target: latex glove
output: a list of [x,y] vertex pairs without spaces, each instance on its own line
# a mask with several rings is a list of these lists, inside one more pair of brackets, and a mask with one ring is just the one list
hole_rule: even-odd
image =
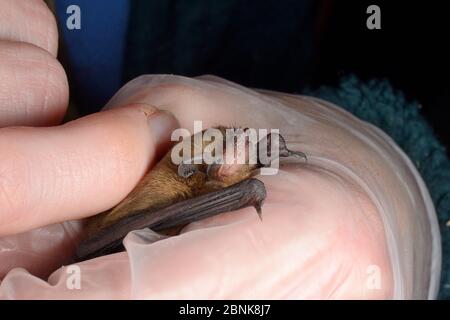
[[[200,80],[171,76],[144,76],[129,82],[106,107],[143,103],[171,111],[183,127],[192,130],[193,120],[202,120],[204,127],[220,124],[260,128],[280,128],[291,149],[304,151],[308,156],[308,164],[292,162],[283,166],[277,175],[260,177],[266,185],[268,196],[263,208],[264,221],[260,222],[252,207],[210,218],[187,226],[181,235],[151,243],[151,231],[145,230],[131,233],[124,241],[127,251],[77,264],[80,272],[80,289],[74,288],[74,269],[66,267],[56,270],[46,282],[20,269],[11,270],[0,284],[0,295],[12,298],[312,298],[398,298],[425,297],[435,289],[436,279],[431,279],[432,242],[433,214],[428,195],[412,166],[385,135],[341,110],[317,100],[275,93],[260,93],[211,77]],[[100,149],[90,154],[90,163],[98,164],[93,171],[78,168],[87,175],[74,178],[80,184],[85,178],[92,183],[69,189],[72,202],[63,201],[52,206],[62,220],[78,218],[98,212],[115,203],[131,189],[132,184],[113,183],[114,176],[105,164],[115,158],[118,164],[129,163],[128,171],[135,165],[133,158],[121,152],[113,155]],[[26,265],[30,271],[39,266],[56,266],[65,253],[72,253],[69,243],[79,231],[66,223],[3,239],[0,245],[11,249],[1,251],[1,262],[6,253],[11,261],[5,271],[14,266]],[[121,126],[104,126],[105,113],[133,113],[133,106],[112,110],[80,120],[69,126],[80,126],[87,131],[92,120],[104,136],[123,137],[122,144],[138,158],[142,153],[151,158],[153,145],[146,140],[147,149],[139,141],[138,134],[146,135],[143,130],[131,135]],[[138,174],[129,174],[121,167],[119,177],[136,183],[143,170],[137,170]],[[67,151],[88,143],[83,141],[67,145]],[[94,176],[99,170],[104,174],[101,179],[88,178],[88,172]],[[84,135],[92,141],[96,135],[86,131]],[[105,141],[103,148],[108,149],[113,140]],[[38,250],[46,246],[45,256]],[[74,174],[61,178],[70,181]]]

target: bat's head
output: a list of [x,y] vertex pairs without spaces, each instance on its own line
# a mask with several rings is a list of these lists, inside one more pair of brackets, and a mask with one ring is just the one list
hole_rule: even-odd
[[[185,178],[188,178],[198,172],[202,172],[206,175],[208,180],[217,182],[225,186],[231,185],[246,179],[256,174],[259,167],[257,155],[255,151],[257,147],[257,141],[252,141],[248,134],[248,129],[219,126],[213,128],[207,129],[192,136],[183,142],[186,144],[179,152],[176,145],[174,148],[184,160],[178,165],[178,175]],[[182,141],[177,147],[181,148]]]
[[[183,160],[178,166],[178,175],[182,177],[187,178],[199,171],[205,173],[209,181],[214,181],[224,186],[228,186],[239,182],[258,174],[260,168],[270,166],[272,159],[281,156],[298,156],[306,158],[304,154],[300,152],[293,152],[287,149],[285,141],[281,135],[270,133],[261,137],[256,129],[218,126],[218,127],[207,129],[192,136],[187,140],[190,144],[178,154],[183,154]],[[187,150],[187,155],[183,153]]]

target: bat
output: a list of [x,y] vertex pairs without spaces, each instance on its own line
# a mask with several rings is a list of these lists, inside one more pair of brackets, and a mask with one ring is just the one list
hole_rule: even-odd
[[[196,146],[202,153],[209,147],[212,155],[222,160],[207,164],[203,161],[183,161],[175,165],[173,158],[173,147],[144,177],[124,200],[110,210],[87,219],[85,225],[85,234],[72,260],[77,262],[124,250],[122,243],[125,236],[131,231],[147,228],[167,236],[178,234],[184,226],[190,223],[225,212],[233,211],[253,205],[261,220],[263,215],[261,209],[266,196],[266,190],[263,182],[252,177],[258,174],[259,169],[271,165],[261,161],[260,150],[264,146],[268,157],[272,156],[272,141],[275,139],[279,157],[297,157],[307,159],[303,152],[289,150],[282,135],[270,133],[257,142],[256,146],[251,145],[249,141],[244,139],[243,150],[243,162],[225,161],[223,156],[219,157],[215,149],[210,148],[212,141],[196,140],[194,135],[190,137],[190,152],[195,155]],[[244,136],[248,129],[233,129],[232,139],[228,140],[230,133],[227,127],[220,126],[216,128],[223,138],[218,150],[225,154],[227,148],[232,149],[234,156],[238,151],[238,138]],[[250,162],[252,146],[255,152]]]

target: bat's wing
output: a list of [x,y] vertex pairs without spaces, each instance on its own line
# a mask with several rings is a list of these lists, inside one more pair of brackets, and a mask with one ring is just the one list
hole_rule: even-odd
[[245,207],[254,206],[260,216],[261,212],[261,207],[266,195],[265,185],[260,181],[256,179],[248,179],[226,188],[208,193],[197,197],[182,201],[160,210],[152,212],[144,210],[137,212],[102,230],[82,242],[79,246],[74,258],[75,262],[90,259],[123,250],[122,242],[124,238],[130,231],[149,228],[155,231],[159,231],[183,225],[225,212],[237,210]]

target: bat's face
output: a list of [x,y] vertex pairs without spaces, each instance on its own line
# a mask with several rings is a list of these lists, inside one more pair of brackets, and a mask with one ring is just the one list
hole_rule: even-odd
[[178,165],[178,173],[181,177],[188,178],[194,174],[200,172],[206,174],[208,181],[226,187],[256,175],[261,166],[258,160],[257,152],[258,150],[258,143],[248,135],[248,129],[243,129],[229,128],[221,126],[213,129],[212,133],[209,129],[195,135],[190,138],[191,143],[191,157],[185,158],[182,163]]

